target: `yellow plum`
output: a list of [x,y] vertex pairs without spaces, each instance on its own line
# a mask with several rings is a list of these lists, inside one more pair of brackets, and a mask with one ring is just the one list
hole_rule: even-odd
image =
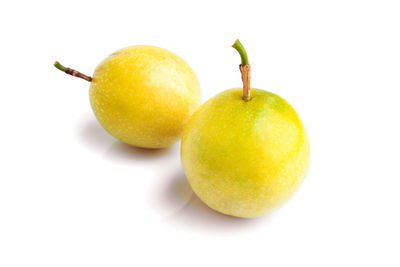
[[90,102],[96,117],[105,130],[122,142],[135,146],[145,148],[163,148],[171,145],[180,139],[183,130],[189,118],[198,107],[200,103],[200,86],[196,76],[187,63],[176,55],[164,49],[152,46],[132,46],[120,50],[112,54],[101,62],[95,70],[93,77],[86,76],[74,70],[67,68],[56,62],[55,66],[66,73],[91,81],[90,92]]
[[209,207],[222,213],[234,216],[250,218],[263,215],[287,201],[299,187],[307,171],[309,163],[309,144],[303,124],[294,109],[282,98],[272,93],[257,89],[250,88],[250,68],[245,50],[238,40],[233,46],[238,50],[242,58],[240,68],[244,85],[242,88],[227,90],[210,99],[197,110],[190,119],[184,131],[181,146],[181,159],[186,176],[194,192]]

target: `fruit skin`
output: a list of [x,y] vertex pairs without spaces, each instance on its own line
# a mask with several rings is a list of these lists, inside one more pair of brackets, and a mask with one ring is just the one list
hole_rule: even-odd
[[197,196],[211,208],[228,215],[247,218],[261,216],[287,201],[299,187],[307,171],[309,163],[309,145],[306,133],[301,121],[294,109],[283,99],[276,95],[259,89],[252,89],[252,99],[247,102],[242,99],[242,89],[232,89],[223,92],[209,100],[198,109],[190,119],[184,131],[181,146],[181,157],[184,170],[190,184]]
[[164,49],[152,46],[133,46],[119,50],[103,60],[95,70],[90,88],[90,99],[93,110],[100,124],[112,135],[121,141],[134,146],[145,148],[163,148],[171,145],[179,139],[189,118],[198,107],[200,103],[200,86],[196,76],[187,63],[174,54]]

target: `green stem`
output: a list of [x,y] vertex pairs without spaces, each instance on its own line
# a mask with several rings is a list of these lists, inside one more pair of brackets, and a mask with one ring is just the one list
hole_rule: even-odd
[[241,57],[241,64],[242,66],[249,65],[248,57],[245,49],[239,40],[237,39],[233,45],[231,46],[238,51]]
[[60,70],[64,72],[66,71],[66,67],[65,67],[62,65],[61,65],[57,60],[54,64],[55,67]]

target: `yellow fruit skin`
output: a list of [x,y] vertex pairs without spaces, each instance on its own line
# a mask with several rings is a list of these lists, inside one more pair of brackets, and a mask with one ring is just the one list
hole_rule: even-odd
[[137,147],[150,148],[161,148],[169,146],[176,142],[181,136],[183,130],[189,118],[199,105],[200,101],[200,86],[196,76],[187,63],[173,53],[157,47],[149,46],[132,46],[113,53],[99,64],[94,73],[90,89],[90,99],[93,110],[100,124],[112,135],[121,141]]
[[294,193],[301,183],[307,171],[309,163],[309,144],[305,130],[296,112],[285,100],[274,94],[258,89],[251,89],[252,99],[247,102],[242,100],[242,89],[232,89],[223,92],[209,100],[198,109],[190,119],[184,131],[181,146],[181,159],[186,176],[193,190],[200,199],[213,209],[228,215],[250,218],[263,215],[287,201]]

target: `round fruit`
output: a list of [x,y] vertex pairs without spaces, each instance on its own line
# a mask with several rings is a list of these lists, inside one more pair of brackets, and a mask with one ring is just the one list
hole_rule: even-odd
[[240,217],[257,217],[265,214],[288,200],[301,184],[309,165],[309,145],[305,130],[300,119],[294,110],[285,100],[274,94],[258,89],[251,89],[251,97],[249,84],[250,76],[250,68],[247,61],[243,61],[241,67],[246,92],[242,95],[242,89],[233,89],[222,92],[208,101],[199,108],[190,119],[184,131],[181,146],[181,155],[183,167],[190,184],[197,196],[210,207],[222,213]]
[[110,134],[121,141],[134,146],[145,148],[161,148],[169,146],[178,141],[189,118],[199,105],[200,101],[200,87],[196,76],[187,63],[173,53],[161,48],[150,46],[133,46],[118,51],[112,54],[100,63],[91,79],[90,96],[91,105],[98,121]]

